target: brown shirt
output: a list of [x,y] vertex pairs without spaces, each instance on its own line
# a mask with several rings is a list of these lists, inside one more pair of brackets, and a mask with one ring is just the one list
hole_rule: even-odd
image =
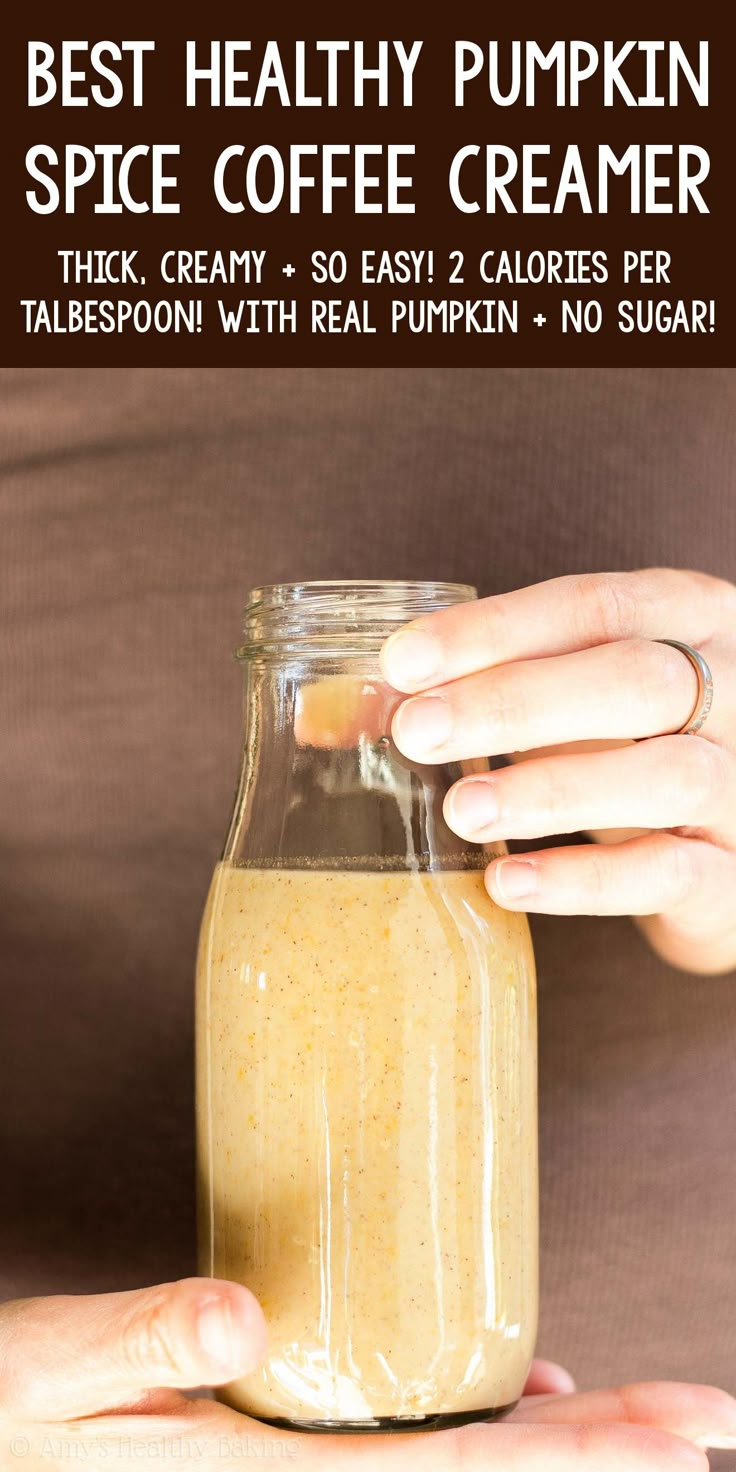
[[[726,371],[243,371],[183,370],[3,372],[0,376],[2,575],[0,579],[0,947],[6,1059],[0,1072],[3,1142],[2,1285],[6,1295],[128,1287],[188,1273],[194,1268],[192,1124],[192,962],[203,897],[228,819],[238,754],[241,685],[232,657],[247,586],[281,579],[347,577],[441,578],[475,582],[483,594],[569,572],[672,563],[736,578],[736,374]],[[736,978],[693,979],[656,960],[627,919],[541,919],[533,923],[540,977],[543,1296],[540,1351],[564,1360],[583,1383],[664,1377],[712,1380],[735,1389],[736,1315],[733,1268]]]

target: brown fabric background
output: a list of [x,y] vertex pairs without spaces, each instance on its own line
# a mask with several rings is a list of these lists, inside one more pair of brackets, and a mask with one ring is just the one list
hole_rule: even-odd
[[[5,1049],[0,1117],[3,1134],[2,1287],[6,1294],[123,1287],[189,1273],[194,1263],[191,1091],[192,961],[200,909],[228,817],[238,755],[240,678],[232,659],[247,585],[277,579],[360,576],[463,579],[489,592],[567,572],[671,562],[736,577],[736,374],[729,371],[252,371],[248,370],[4,371],[0,376],[2,575],[0,586],[0,948]],[[734,1383],[736,978],[695,980],[655,960],[626,919],[541,919],[534,923],[540,977],[543,1302],[540,1350],[565,1360],[583,1383],[664,1376]]]

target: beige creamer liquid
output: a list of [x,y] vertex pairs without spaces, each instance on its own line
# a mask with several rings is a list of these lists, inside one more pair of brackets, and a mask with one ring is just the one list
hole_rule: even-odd
[[525,917],[497,909],[487,897],[480,871],[424,873],[220,867],[215,872],[203,922],[198,965],[198,1103],[201,1272],[246,1283],[262,1303],[269,1329],[268,1357],[260,1370],[228,1387],[224,1398],[238,1408],[267,1419],[356,1421],[492,1410],[513,1404],[521,1393],[536,1333],[537,1292],[536,1030],[533,956]]

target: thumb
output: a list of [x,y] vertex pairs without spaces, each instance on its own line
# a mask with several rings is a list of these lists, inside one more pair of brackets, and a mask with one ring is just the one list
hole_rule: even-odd
[[266,1332],[262,1310],[249,1290],[233,1282],[194,1278],[134,1291],[104,1295],[39,1298],[8,1303],[0,1309],[0,1410],[14,1417],[43,1420],[78,1418],[122,1406],[145,1391],[161,1387],[182,1389],[223,1384],[255,1369],[265,1354]]

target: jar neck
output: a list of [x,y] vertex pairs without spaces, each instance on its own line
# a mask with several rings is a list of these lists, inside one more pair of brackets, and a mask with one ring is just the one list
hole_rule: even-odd
[[442,803],[450,783],[485,762],[453,767],[425,766],[406,760],[391,740],[391,719],[401,696],[382,679],[378,658],[381,643],[393,629],[422,614],[475,597],[473,588],[450,583],[294,583],[254,591],[245,614],[245,644],[240,652],[245,672],[245,720],[240,782],[224,860],[256,867],[456,868],[483,865],[483,850],[460,840],[445,824]]
[[367,666],[361,657],[246,660],[244,739],[239,783],[231,825],[223,856],[224,862],[254,867],[396,869],[417,870],[480,867],[487,861],[480,846],[466,843],[447,828],[442,807],[449,787],[458,777],[488,767],[484,760],[443,766],[412,763],[397,750],[390,736],[392,714],[401,697]]

